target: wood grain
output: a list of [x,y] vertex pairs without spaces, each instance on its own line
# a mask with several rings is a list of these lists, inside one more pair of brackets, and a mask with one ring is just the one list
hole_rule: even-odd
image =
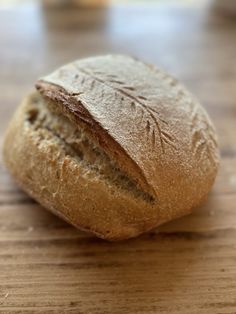
[[207,108],[218,129],[222,158],[221,169],[208,201],[191,215],[170,223],[136,239],[118,243],[108,243],[78,231],[46,211],[19,190],[0,161],[0,313],[51,313],[102,313],[199,313],[236,314],[236,308],[236,122],[236,69],[235,65],[236,45],[236,21],[217,15],[206,4],[192,6],[121,6],[92,10],[71,10],[41,12],[36,5],[0,10],[0,143],[2,147],[3,133],[12,114],[23,95],[29,91],[38,77],[49,72],[58,66],[77,58],[99,53],[116,52],[129,53],[166,69],[182,80]]

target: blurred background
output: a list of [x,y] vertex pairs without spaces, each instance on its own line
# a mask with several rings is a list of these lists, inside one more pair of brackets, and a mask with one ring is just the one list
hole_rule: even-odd
[[219,138],[222,161],[217,179],[207,203],[192,214],[163,226],[157,231],[133,241],[115,245],[97,241],[77,231],[38,206],[16,186],[0,159],[0,313],[11,313],[72,313],[203,313],[236,313],[235,292],[236,274],[235,270],[236,178],[236,0],[86,0],[47,0],[37,1],[15,0],[0,0],[0,151],[2,146],[5,130],[14,111],[24,96],[33,89],[37,79],[63,64],[76,59],[99,54],[116,53],[129,54],[166,70],[182,81],[206,108],[215,124]]

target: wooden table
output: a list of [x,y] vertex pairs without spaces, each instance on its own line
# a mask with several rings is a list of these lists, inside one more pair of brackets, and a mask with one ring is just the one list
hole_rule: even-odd
[[89,55],[111,52],[128,53],[165,68],[183,81],[198,97],[208,110],[218,130],[222,157],[221,168],[208,202],[189,216],[170,223],[139,238],[119,243],[108,243],[76,230],[39,206],[18,189],[1,162],[0,167],[0,313],[71,313],[172,313],[181,314],[185,313],[236,314],[236,100],[236,21],[219,16],[210,8],[199,3],[193,6],[120,6],[89,11],[85,9],[43,12],[36,5],[0,10],[0,142],[2,146],[4,130],[15,108],[25,94],[32,89],[37,77],[68,61]]

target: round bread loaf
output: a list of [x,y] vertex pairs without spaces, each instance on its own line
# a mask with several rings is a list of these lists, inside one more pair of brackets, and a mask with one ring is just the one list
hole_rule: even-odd
[[219,157],[215,130],[206,112],[188,91],[173,78],[164,72],[130,57],[117,55],[108,55],[76,61],[60,68],[50,75],[39,80],[36,85],[37,90],[26,98],[18,109],[7,131],[4,148],[5,163],[23,189],[44,206],[82,230],[90,231],[103,238],[111,240],[118,240],[136,236],[165,222],[189,213],[205,199],[214,181],[217,172]]

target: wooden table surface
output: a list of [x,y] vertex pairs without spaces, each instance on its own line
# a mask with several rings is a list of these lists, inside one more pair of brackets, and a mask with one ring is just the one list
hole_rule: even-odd
[[236,314],[236,84],[236,20],[217,15],[211,8],[199,2],[195,5],[165,6],[138,5],[89,10],[85,9],[43,12],[36,5],[0,9],[0,146],[2,146],[4,130],[13,112],[23,96],[32,89],[37,77],[68,61],[85,56],[110,52],[129,53],[164,68],[182,80],[207,108],[218,130],[222,157],[221,168],[214,187],[206,204],[191,215],[172,222],[136,239],[118,243],[108,243],[81,232],[54,216],[30,199],[17,187],[0,160],[0,313],[74,313],[166,313],[187,314],[191,313]]

